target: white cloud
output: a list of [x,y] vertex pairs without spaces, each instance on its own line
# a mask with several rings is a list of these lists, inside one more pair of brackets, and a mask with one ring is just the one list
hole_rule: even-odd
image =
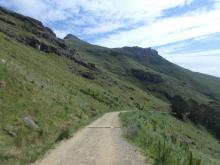
[[98,25],[94,27],[90,27],[86,28],[83,30],[84,34],[94,34],[103,33],[110,32],[117,29],[122,28],[124,25],[123,24],[119,22],[116,22],[112,21],[114,22],[106,21],[108,22],[104,23]]
[[18,12],[32,17],[39,18],[39,16],[41,13],[45,13],[46,10],[47,12],[47,4],[40,0],[20,0],[22,1],[16,0],[9,0],[8,3],[9,5],[14,6],[18,9]]
[[[180,58],[178,57],[187,58],[188,56],[193,57],[197,57],[212,56],[219,56],[220,58],[220,49],[214,49],[216,50],[201,51],[199,52],[187,53],[169,54],[171,53],[167,54],[163,54],[163,56],[165,56],[170,59],[173,58],[177,58],[175,57]],[[220,64],[220,61],[219,62]]]
[[218,77],[220,77],[220,49],[216,49],[216,50],[205,51],[192,53],[188,53],[170,54],[163,54],[163,58],[164,57],[170,61],[175,63],[181,66],[197,72],[205,73],[210,75],[214,75]]
[[57,37],[62,38],[64,38],[68,33],[68,32],[60,30],[54,30],[55,33]]
[[[80,25],[86,25],[87,27],[81,31],[87,34],[94,34],[112,31],[123,26],[126,27],[139,22],[149,23],[156,19],[156,17],[160,16],[163,10],[178,6],[190,3],[194,0],[169,0],[169,2],[162,0],[152,1],[154,0],[110,0],[112,1],[102,0],[30,0],[7,0],[7,3],[1,2],[0,3],[6,6],[14,6],[17,10],[23,14],[39,19],[45,23],[52,23],[56,21],[63,21],[72,23],[70,26],[74,26],[74,23],[78,23],[77,18],[84,21],[80,21]],[[69,28],[65,29],[68,30]]]
[[186,42],[183,41],[183,42],[173,44],[166,46],[162,46],[157,49],[157,50],[161,55],[168,54],[175,52],[179,52],[180,49],[180,51],[184,49],[184,48],[188,48],[190,46],[188,42],[184,41]]
[[201,36],[206,35],[211,33],[220,32],[220,7],[216,5],[216,9],[209,11],[205,10],[201,10],[194,12],[188,13],[182,16],[166,18],[158,20],[156,20],[149,25],[144,25],[140,27],[130,30],[111,35],[106,38],[101,39],[96,41],[95,44],[103,45],[111,47],[115,47],[129,45],[129,46],[136,45],[144,47],[149,46],[154,46],[163,45],[168,43],[175,42]]
[[[216,4],[215,9],[210,11],[204,10],[193,11],[182,16],[159,19],[159,21],[157,18],[162,15],[163,11],[178,6],[190,5],[195,0],[169,0],[169,2],[162,0],[152,1],[154,0],[113,0],[109,1],[105,0],[52,0],[7,0],[7,3],[3,0],[0,4],[7,6],[14,6],[20,12],[26,15],[39,19],[48,25],[52,25],[57,21],[62,21],[67,26],[55,27],[58,36],[62,36],[65,33],[77,32],[79,36],[85,36],[90,35],[90,36],[103,33],[117,31],[120,27],[125,29],[129,27],[133,29],[125,31],[121,31],[102,38],[98,38],[94,43],[99,45],[111,47],[117,47],[126,45],[131,46],[136,45],[145,47],[148,46],[156,46],[200,36],[220,31],[220,0],[215,0]],[[142,26],[133,26],[141,22]],[[80,30],[76,30],[77,27]]]

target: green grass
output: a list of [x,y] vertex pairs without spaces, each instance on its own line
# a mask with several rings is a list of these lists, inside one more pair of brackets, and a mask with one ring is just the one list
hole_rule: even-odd
[[216,165],[220,164],[220,145],[219,141],[210,134],[203,128],[199,128],[195,126],[189,122],[183,122],[178,120],[171,116],[167,113],[156,112],[149,112],[145,111],[143,112],[131,112],[123,113],[119,116],[121,116],[125,136],[134,143],[138,145],[144,152],[146,156],[154,160],[153,164],[158,165]]
[[[205,94],[208,92],[202,92],[201,84],[199,90],[193,87],[189,82],[189,80],[185,81],[189,70],[186,74],[184,69],[177,68],[181,71],[181,77],[185,78],[184,80],[179,79],[171,74],[165,73],[160,70],[154,68],[158,68],[165,67],[164,71],[169,70],[175,70],[175,65],[169,66],[171,65],[165,66],[155,66],[147,65],[141,62],[147,60],[142,58],[142,61],[134,60],[134,59],[129,57],[122,53],[118,53],[114,50],[109,49],[102,47],[95,46],[86,44],[82,45],[77,45],[79,44],[75,41],[68,39],[64,41],[71,47],[76,49],[79,53],[82,58],[95,64],[102,69],[103,73],[110,73],[110,76],[130,83],[142,90],[147,91],[157,97],[164,99],[164,93],[165,93],[171,96],[180,95],[184,96],[188,98],[194,98],[202,103],[206,102],[206,103],[210,101],[210,98]],[[147,83],[139,81],[131,74],[131,69],[140,69],[151,73],[156,74],[162,77],[165,82],[157,84],[151,83]],[[204,88],[204,91],[208,91],[213,94],[218,90],[213,90],[218,88],[218,84],[216,84],[217,80],[214,82],[211,76],[209,83],[211,84],[215,82],[215,84],[209,86],[212,86],[212,89]],[[194,74],[196,75],[197,73],[191,73],[192,75]],[[199,74],[198,75],[193,77],[199,77]],[[203,76],[208,78],[209,76]],[[200,77],[199,79],[196,81],[200,81]],[[202,79],[201,80],[203,83]]]

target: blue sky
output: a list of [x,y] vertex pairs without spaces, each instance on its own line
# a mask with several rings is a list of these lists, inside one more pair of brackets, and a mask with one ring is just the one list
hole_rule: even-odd
[[162,56],[177,64],[192,70],[213,75],[220,77],[220,0],[171,0],[167,1],[163,0],[0,0],[0,5],[42,21],[47,26],[53,29],[57,36],[61,38],[67,34],[71,33],[91,43],[108,47],[136,46],[156,48]]

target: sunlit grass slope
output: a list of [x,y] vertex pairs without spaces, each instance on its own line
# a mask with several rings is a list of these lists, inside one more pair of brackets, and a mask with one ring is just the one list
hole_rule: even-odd
[[[130,84],[124,82],[105,73],[104,77],[112,77],[110,78],[103,78],[102,73],[97,73],[96,80],[88,80],[76,74],[72,67],[83,70],[84,68],[64,57],[42,52],[36,49],[25,46],[6,36],[0,32],[0,82],[1,86],[0,91],[0,121],[1,125],[0,132],[0,164],[27,164],[34,161],[55,143],[70,134],[81,126],[84,125],[104,112],[135,109],[142,108],[155,107],[159,109],[168,105]],[[31,117],[39,127],[35,129],[24,123],[24,117]]]
[[189,122],[183,122],[173,117],[168,114],[159,112],[146,112],[134,112],[122,113],[121,117],[124,128],[124,135],[130,140],[134,143],[141,147],[147,157],[152,159],[155,165],[220,165],[220,144],[218,140],[207,132],[204,128],[196,126]]

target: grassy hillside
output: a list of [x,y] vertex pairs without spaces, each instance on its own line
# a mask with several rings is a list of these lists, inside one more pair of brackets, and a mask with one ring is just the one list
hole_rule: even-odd
[[183,122],[174,118],[168,114],[163,113],[159,112],[146,112],[130,112],[121,114],[122,123],[124,127],[124,135],[130,140],[141,148],[142,148],[144,152],[147,157],[152,158],[155,165],[220,165],[220,145],[219,141],[209,134],[204,128],[195,126],[189,122]]
[[[199,89],[204,89],[203,93],[192,85],[199,86],[189,82],[192,80],[184,81],[181,77],[187,77],[187,74],[183,74],[185,71],[185,69],[179,67],[167,61],[161,57],[157,54],[146,54],[148,51],[143,54],[139,54],[139,50],[141,50],[144,48],[139,48],[131,53],[126,52],[122,49],[109,49],[102,47],[85,44],[79,46],[78,44],[79,42],[74,39],[66,38],[65,41],[69,47],[75,48],[79,53],[83,59],[90,61],[94,63],[105,71],[110,72],[116,76],[120,79],[131,83],[143,90],[148,91],[156,96],[166,100],[178,94],[182,95],[188,98],[194,98],[200,102],[209,102],[212,98],[206,95],[205,91],[207,90],[214,95],[219,91],[214,89],[220,89],[220,85],[216,82],[220,82],[220,80],[216,78],[215,81],[212,81],[212,77],[207,75],[202,75],[208,80],[210,80],[210,87],[214,90],[204,87]],[[137,78],[132,72],[132,70],[138,70],[146,72],[153,76],[155,75],[161,78],[164,81],[157,83],[153,82],[150,80],[142,80]],[[169,67],[169,70],[176,74],[179,74],[176,68],[181,69],[181,73],[183,76],[179,75],[180,79],[176,77],[171,74],[162,73],[163,67]],[[198,77],[201,75],[199,74],[188,71],[191,75],[195,75],[191,77]],[[140,56],[140,59],[137,60],[130,56]],[[203,79],[198,79],[198,83],[200,80],[203,84]],[[149,65],[143,63],[151,63]],[[207,83],[206,86],[209,86]],[[202,84],[199,85],[202,86]]]
[[[0,164],[9,165],[13,164],[24,165],[34,161],[45,153],[48,149],[61,140],[70,136],[75,131],[84,125],[106,112],[112,111],[139,110],[145,111],[149,110],[162,111],[169,111],[170,98],[177,94],[189,98],[193,97],[196,101],[205,103],[219,98],[219,79],[209,76],[191,72],[170,63],[158,55],[150,54],[156,52],[148,48],[146,55],[145,49],[140,48],[133,50],[133,48],[125,51],[124,48],[116,49],[110,49],[89,44],[72,35],[68,35],[64,40],[57,38],[53,31],[46,27],[40,22],[31,18],[20,15],[7,10],[0,7]],[[216,144],[216,140],[204,130],[199,130],[207,139]],[[183,124],[185,130],[197,130],[191,124]],[[164,117],[165,123],[175,119],[169,117]],[[141,54],[144,49],[145,53],[144,59],[140,60]],[[137,113],[130,115],[131,119],[136,119]],[[209,145],[205,145],[204,150],[208,151]],[[218,150],[213,149],[213,153],[218,153]],[[203,153],[209,157],[209,152]],[[148,117],[144,112],[143,116]],[[168,70],[172,73],[164,72]],[[155,118],[155,120],[160,120],[160,118]],[[194,138],[199,138],[196,134]],[[169,69],[161,69],[164,67]]]
[[204,74],[193,72],[176,65],[170,62],[158,55],[158,52],[150,48],[130,47],[125,47],[121,49],[115,49],[121,53],[124,53],[136,61],[142,64],[168,76],[174,78],[178,80],[184,84],[184,86],[189,86],[193,87],[193,89],[205,95],[211,99],[220,100],[220,82],[219,78],[213,76],[209,76]]
[[[11,164],[15,163],[15,159],[18,159],[17,164],[27,164],[35,159],[53,145],[59,136],[62,136],[63,131],[67,129],[72,132],[92,119],[107,111],[115,111],[131,109],[136,109],[137,104],[145,108],[153,106],[160,108],[167,105],[166,104],[131,85],[120,81],[114,80],[114,78],[105,80],[99,77],[94,81],[83,78],[72,71],[68,66],[74,66],[79,68],[81,67],[65,58],[52,54],[47,54],[35,49],[22,45],[0,33],[0,62],[1,60],[0,71],[1,92],[0,99],[0,120],[1,124],[0,135],[0,160],[7,164]],[[34,129],[24,122],[24,117],[31,116],[40,128]],[[130,96],[136,96],[133,101],[127,102]],[[117,81],[117,85],[111,85],[116,82]]]

